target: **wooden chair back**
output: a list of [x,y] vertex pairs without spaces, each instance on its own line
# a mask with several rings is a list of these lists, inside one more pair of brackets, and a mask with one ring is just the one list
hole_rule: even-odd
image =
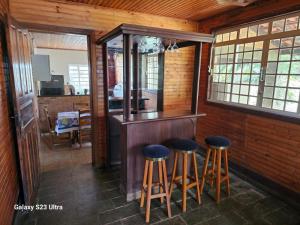
[[85,127],[91,126],[91,110],[87,109],[82,109],[84,110],[79,110],[79,129],[81,129]]
[[91,123],[92,119],[91,114],[91,110],[90,110],[84,109],[86,110],[79,110],[79,128],[78,135],[80,147],[82,147],[82,143],[84,139],[89,139],[87,140],[91,141]]
[[48,108],[45,106],[43,110],[44,110],[44,114],[46,122],[47,131],[50,133],[53,131],[53,127],[51,121],[51,119],[49,113]]
[[90,108],[90,107],[89,103],[77,103],[79,102],[75,103],[77,102],[73,103],[73,109],[74,111],[83,110],[89,110]]

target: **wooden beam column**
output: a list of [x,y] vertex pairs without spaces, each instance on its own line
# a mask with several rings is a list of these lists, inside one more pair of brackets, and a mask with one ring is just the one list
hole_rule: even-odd
[[199,86],[200,77],[201,63],[201,57],[202,47],[202,43],[197,43],[195,46],[195,54],[194,73],[193,79],[192,98],[192,104],[191,109],[192,113],[197,114],[198,108],[198,104]]
[[136,42],[133,46],[133,111],[134,109],[135,113],[138,113],[139,109],[139,79],[139,60],[138,45]]
[[132,36],[129,34],[124,34],[123,37],[124,48],[123,55],[123,63],[124,67],[123,72],[124,70],[123,79],[123,96],[124,100],[123,111],[123,115],[125,120],[128,121],[131,111],[131,73],[130,69],[131,65],[131,52],[132,40]]

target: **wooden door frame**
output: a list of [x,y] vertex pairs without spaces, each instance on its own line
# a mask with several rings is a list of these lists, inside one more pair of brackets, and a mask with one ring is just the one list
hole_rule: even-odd
[[98,137],[97,135],[96,128],[95,118],[97,114],[97,90],[96,67],[96,38],[95,34],[96,30],[69,27],[50,25],[36,24],[32,23],[20,22],[16,21],[19,25],[29,30],[29,32],[51,33],[56,34],[71,34],[86,35],[87,37],[88,64],[90,69],[89,71],[90,89],[90,101],[92,121],[92,162],[93,166],[97,166],[96,158],[97,150],[98,152],[96,141]]

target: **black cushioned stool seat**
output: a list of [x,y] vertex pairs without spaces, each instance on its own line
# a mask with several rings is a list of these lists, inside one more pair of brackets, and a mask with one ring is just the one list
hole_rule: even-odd
[[206,138],[205,137],[205,141],[207,145],[218,147],[222,147],[226,148],[230,146],[230,141],[226,138],[222,136],[210,136]]
[[199,146],[198,145],[196,142],[190,139],[173,139],[170,143],[171,145],[174,149],[184,151],[188,151],[197,150]]
[[168,157],[170,153],[170,150],[166,147],[162,145],[149,145],[143,148],[143,153],[146,158],[151,159],[159,159]]

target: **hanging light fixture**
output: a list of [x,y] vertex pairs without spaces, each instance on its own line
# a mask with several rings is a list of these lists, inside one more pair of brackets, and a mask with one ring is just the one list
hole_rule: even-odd
[[171,40],[170,39],[169,44],[167,48],[168,53],[169,52],[173,52]]
[[174,43],[172,47],[172,51],[176,53],[178,53],[179,49],[179,48],[176,42],[176,38],[174,41]]

